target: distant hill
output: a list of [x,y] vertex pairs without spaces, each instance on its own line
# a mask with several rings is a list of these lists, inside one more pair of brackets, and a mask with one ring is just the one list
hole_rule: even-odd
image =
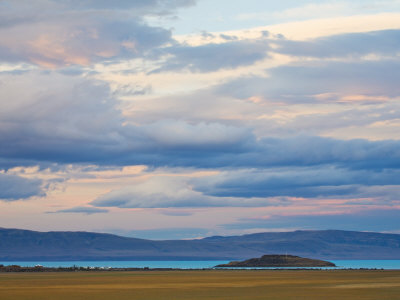
[[304,258],[298,256],[288,255],[265,255],[259,258],[254,258],[243,261],[234,261],[227,264],[221,264],[215,267],[227,268],[248,267],[256,268],[259,267],[335,267],[335,264],[327,261]]
[[41,232],[13,229],[0,229],[0,261],[25,260],[208,260],[241,260],[268,254],[289,254],[318,259],[400,259],[400,235],[394,234],[329,230],[325,231],[300,231],[275,233],[261,233],[238,236],[212,237],[196,240],[175,240],[157,241],[117,236],[118,235],[84,232]]

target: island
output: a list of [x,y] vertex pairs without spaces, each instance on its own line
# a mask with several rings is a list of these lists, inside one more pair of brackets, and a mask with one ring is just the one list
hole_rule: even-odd
[[304,258],[298,256],[288,255],[265,255],[260,258],[254,258],[243,261],[233,261],[227,264],[221,264],[214,267],[219,268],[253,267],[255,268],[260,267],[333,267],[337,266],[333,263],[328,261]]

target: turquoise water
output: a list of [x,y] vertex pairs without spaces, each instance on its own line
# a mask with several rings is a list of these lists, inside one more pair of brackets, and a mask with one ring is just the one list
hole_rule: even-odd
[[358,268],[356,269],[362,268],[375,269],[373,268],[380,269],[400,269],[400,260],[332,260],[331,262],[335,263],[338,268]]
[[[29,261],[25,262],[19,261],[12,261],[10,262],[0,262],[0,264],[7,265],[33,266],[38,265],[49,267],[69,267],[76,266],[81,267],[122,268],[169,268],[192,269],[196,269],[211,268],[219,264],[224,264],[230,261],[55,261],[51,262],[47,261]],[[400,269],[400,260],[333,260],[331,261],[337,265],[336,269],[358,269],[362,268],[373,269]],[[264,268],[267,269],[278,269],[276,268]],[[325,268],[329,270],[333,268]]]
[[224,264],[230,261],[53,261],[55,262],[47,261],[13,261],[11,262],[0,262],[0,264],[7,265],[33,266],[40,265],[46,267],[71,267],[75,266],[82,267],[93,267],[116,268],[142,268],[146,267],[153,268],[171,268],[190,269],[194,269],[211,268],[219,264]]

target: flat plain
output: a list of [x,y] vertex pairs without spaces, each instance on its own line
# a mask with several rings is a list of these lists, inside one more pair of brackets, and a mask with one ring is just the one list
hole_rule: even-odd
[[72,299],[76,300],[141,299],[151,300],[156,299],[244,299],[248,300],[255,299],[308,299],[375,299],[400,299],[400,271],[362,270],[333,270],[329,271],[317,270],[201,270],[197,271],[148,271],[126,272],[76,272],[54,273],[0,273],[0,300],[47,300],[54,299],[63,300]]

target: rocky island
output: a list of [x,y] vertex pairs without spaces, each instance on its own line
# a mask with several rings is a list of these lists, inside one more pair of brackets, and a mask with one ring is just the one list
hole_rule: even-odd
[[337,266],[334,263],[327,261],[304,258],[298,256],[288,255],[265,255],[260,258],[253,258],[248,260],[242,261],[233,261],[227,264],[216,265],[217,268],[222,267],[226,268],[233,267],[333,267]]

